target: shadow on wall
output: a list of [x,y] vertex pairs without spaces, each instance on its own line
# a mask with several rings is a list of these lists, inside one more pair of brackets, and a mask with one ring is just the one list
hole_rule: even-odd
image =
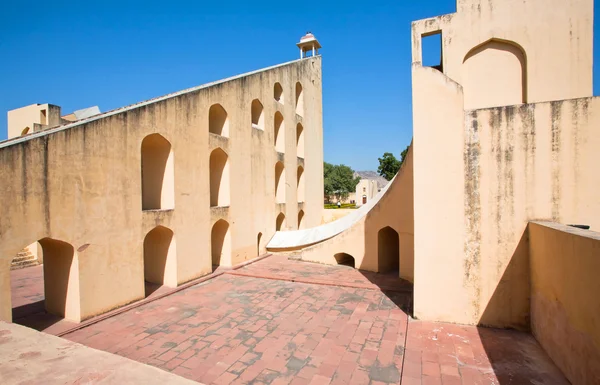
[[[557,367],[553,366],[552,362],[546,353],[530,333],[530,325],[531,275],[529,249],[529,224],[524,230],[520,239],[505,270],[480,318],[478,329],[478,334],[488,359],[492,366],[499,385],[506,385],[526,380],[532,383],[549,384],[569,384]],[[501,325],[514,330],[510,331],[490,328]],[[562,377],[565,382],[559,382]]]
[[507,266],[479,320],[479,326],[496,327],[506,327],[517,330],[524,331],[530,331],[530,276],[528,226],[526,226]]

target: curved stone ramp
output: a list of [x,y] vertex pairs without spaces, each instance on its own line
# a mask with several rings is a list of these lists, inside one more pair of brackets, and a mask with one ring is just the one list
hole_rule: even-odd
[[[302,260],[331,264],[345,263],[353,260],[355,267],[364,270],[382,272],[392,269],[394,262],[385,256],[385,249],[393,249],[393,243],[399,244],[400,262],[400,277],[412,281],[413,277],[413,245],[414,241],[413,200],[413,152],[411,144],[402,167],[389,184],[372,200],[354,212],[336,221],[309,229],[276,233],[266,247],[270,251],[287,251],[302,250]],[[379,243],[389,247],[379,247]],[[385,231],[380,235],[380,229]]]

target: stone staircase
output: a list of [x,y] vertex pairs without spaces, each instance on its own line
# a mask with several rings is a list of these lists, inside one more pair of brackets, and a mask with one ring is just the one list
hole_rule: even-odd
[[22,249],[15,257],[11,263],[11,270],[14,270],[28,267],[35,266],[39,264],[39,262],[35,256],[27,249]]

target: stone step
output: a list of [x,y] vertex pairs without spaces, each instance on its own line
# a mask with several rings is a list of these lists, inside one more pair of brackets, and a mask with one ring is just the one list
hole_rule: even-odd
[[16,263],[24,261],[32,260],[36,260],[35,256],[34,256],[31,254],[27,254],[21,256],[17,255],[12,261],[13,264]]
[[15,270],[24,268],[31,267],[39,265],[39,262],[36,260],[29,260],[31,261],[26,261],[20,262],[16,264],[11,264],[11,270]]

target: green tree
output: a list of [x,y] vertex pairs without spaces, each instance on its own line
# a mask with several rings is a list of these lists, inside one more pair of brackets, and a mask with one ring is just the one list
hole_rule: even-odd
[[384,153],[382,158],[378,158],[379,162],[378,172],[380,176],[384,177],[388,181],[392,179],[398,171],[400,169],[401,163],[392,153],[387,152]]
[[406,149],[401,152],[401,156],[400,165],[401,167],[404,162],[406,157],[406,156],[410,147],[410,145],[406,147]]
[[408,146],[400,153],[400,160],[397,159],[393,154],[388,152],[384,153],[382,158],[378,158],[380,164],[378,170],[379,175],[384,177],[388,181],[392,179],[397,173],[400,169],[405,160],[410,146]]
[[347,198],[350,192],[355,191],[357,185],[360,180],[360,177],[354,178],[354,172],[350,167],[343,165],[333,165],[326,162],[324,164],[324,193],[327,198],[334,196],[339,200],[343,200]]

